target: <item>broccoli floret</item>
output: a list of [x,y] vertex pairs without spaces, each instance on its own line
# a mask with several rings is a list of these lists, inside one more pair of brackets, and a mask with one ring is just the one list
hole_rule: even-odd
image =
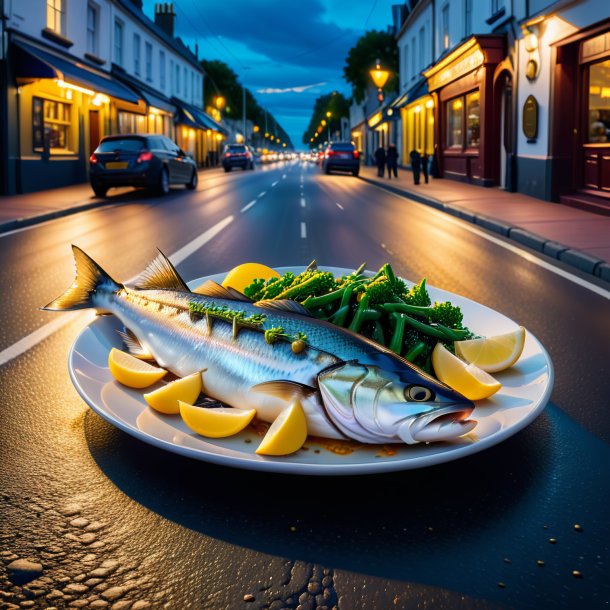
[[265,287],[265,279],[256,279],[244,289],[244,294],[248,297],[254,301],[260,300],[259,293],[262,293]]
[[461,329],[462,327],[463,315],[459,307],[453,305],[449,302],[435,302],[428,316],[430,321],[438,323],[453,329]]
[[287,286],[278,294],[272,297],[266,298],[287,299],[302,301],[309,297],[320,296],[325,294],[332,290],[336,287],[334,275],[331,272],[317,271],[306,271],[300,274]]
[[280,278],[273,277],[266,281],[260,279],[256,279],[248,286],[244,290],[244,294],[254,301],[265,300],[274,298],[293,283],[295,279],[295,275],[291,272],[287,272]]
[[369,301],[370,305],[383,303],[394,302],[400,299],[400,296],[404,290],[404,285],[401,286],[396,283],[394,284],[384,276],[364,285],[365,293],[369,295]]
[[426,279],[424,278],[419,282],[421,283],[415,285],[407,292],[402,295],[402,298],[407,304],[412,305],[425,307],[430,306],[431,302],[430,298],[426,289]]

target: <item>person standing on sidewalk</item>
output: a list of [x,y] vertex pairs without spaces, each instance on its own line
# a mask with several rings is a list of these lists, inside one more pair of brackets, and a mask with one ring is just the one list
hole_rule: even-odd
[[375,162],[377,167],[378,173],[378,177],[384,177],[384,172],[386,161],[386,153],[384,148],[380,145],[377,149],[374,154]]
[[422,160],[420,153],[415,149],[410,152],[410,158],[411,166],[413,174],[414,182],[415,185],[419,185],[420,181],[421,162]]
[[391,179],[393,173],[395,178],[399,177],[397,173],[398,153],[396,146],[394,144],[390,144],[387,151],[386,156],[386,161],[388,172],[388,178]]

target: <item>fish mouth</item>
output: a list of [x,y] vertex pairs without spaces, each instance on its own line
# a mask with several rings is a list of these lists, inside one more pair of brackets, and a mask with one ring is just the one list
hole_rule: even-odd
[[469,418],[473,411],[473,407],[466,406],[462,403],[446,404],[443,408],[421,415],[416,418],[408,420],[399,426],[397,434],[405,443],[410,444],[426,442],[451,441],[471,432],[476,426],[478,422]]

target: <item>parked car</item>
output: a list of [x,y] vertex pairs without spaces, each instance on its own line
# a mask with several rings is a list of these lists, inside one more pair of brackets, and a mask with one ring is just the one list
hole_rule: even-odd
[[110,187],[127,186],[146,187],[154,190],[163,195],[169,193],[170,184],[184,184],[189,189],[193,190],[197,187],[198,177],[196,163],[170,139],[162,135],[142,134],[116,135],[104,137],[90,158],[90,183],[97,197],[104,197]]
[[344,171],[351,172],[354,176],[358,176],[360,164],[360,155],[354,144],[350,142],[331,142],[325,150],[322,165],[323,170],[327,175],[332,171]]
[[229,172],[235,167],[240,167],[244,170],[248,169],[253,170],[254,168],[254,157],[252,152],[248,146],[241,144],[230,144],[225,146],[222,157],[222,164],[225,172]]

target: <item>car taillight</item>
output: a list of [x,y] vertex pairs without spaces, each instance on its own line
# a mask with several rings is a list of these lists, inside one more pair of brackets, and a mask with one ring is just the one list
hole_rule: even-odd
[[227,152],[225,155],[226,159],[227,158],[231,157],[231,153]]
[[326,152],[327,157],[330,157],[334,155],[336,151],[330,150]]
[[359,157],[359,151],[355,150],[353,152],[353,158],[358,159]]
[[153,157],[153,153],[149,151],[141,152],[137,159],[137,163],[141,163],[151,161]]
[[96,153],[91,154],[91,155],[89,160],[91,164],[97,164],[99,161],[95,154]]

